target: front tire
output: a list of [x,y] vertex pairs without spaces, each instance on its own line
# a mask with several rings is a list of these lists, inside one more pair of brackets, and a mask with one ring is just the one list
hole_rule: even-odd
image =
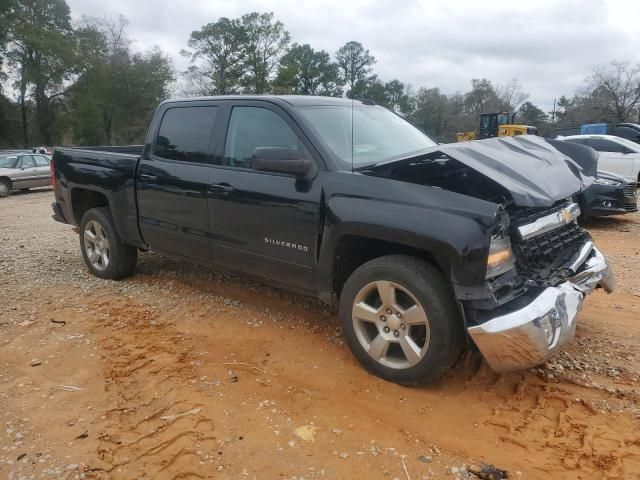
[[346,341],[354,355],[364,368],[378,377],[399,384],[426,384],[436,380],[449,370],[462,353],[465,345],[463,323],[451,289],[443,275],[431,265],[417,258],[403,255],[389,255],[369,261],[355,270],[344,285],[340,301],[340,317]]
[[11,189],[11,185],[9,181],[4,179],[0,179],[0,197],[6,197],[10,195]]
[[88,210],[83,216],[80,227],[80,245],[84,260],[91,273],[100,278],[116,280],[129,276],[134,272],[137,259],[137,248],[123,244],[116,231],[108,208],[99,207]]

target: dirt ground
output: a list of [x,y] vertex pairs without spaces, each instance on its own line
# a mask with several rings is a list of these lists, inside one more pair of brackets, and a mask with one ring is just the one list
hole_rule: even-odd
[[593,293],[578,317],[577,337],[566,350],[540,369],[500,376],[491,372],[476,354],[465,356],[450,374],[433,386],[407,389],[372,377],[357,365],[341,338],[336,316],[316,301],[225,274],[185,264],[151,253],[140,254],[136,276],[118,283],[91,277],[83,264],[75,232],[50,218],[50,189],[0,199],[0,479],[71,478],[126,479],[408,479],[469,478],[470,465],[494,464],[516,479],[639,479],[640,467],[640,215],[590,221],[587,226],[614,265],[618,282],[616,294]]

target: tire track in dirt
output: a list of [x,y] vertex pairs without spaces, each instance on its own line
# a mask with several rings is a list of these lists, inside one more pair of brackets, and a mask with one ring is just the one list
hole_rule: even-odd
[[180,346],[180,340],[167,334],[168,323],[157,323],[155,314],[147,307],[128,301],[104,300],[97,304],[97,314],[103,318],[95,329],[105,358],[105,376],[114,407],[107,412],[105,430],[100,434],[99,461],[89,469],[100,479],[123,478],[152,479],[213,478],[213,468],[204,474],[198,466],[203,465],[207,459],[202,458],[199,449],[204,447],[215,448],[216,440],[213,422],[201,413],[202,403],[192,396],[187,400],[182,398],[185,380],[193,377],[193,370],[189,365],[189,355]]
[[[327,361],[326,355],[309,352],[309,357],[318,363],[318,374],[311,375],[286,345],[280,355],[273,355],[268,366],[271,377],[262,384],[270,396],[285,401],[291,416],[313,418],[324,430],[331,430],[325,417],[347,418],[358,427],[360,437],[375,438],[380,432],[379,419],[384,419],[389,437],[407,437],[427,445],[435,444],[464,456],[526,471],[531,479],[545,475],[555,479],[639,478],[640,464],[639,422],[625,413],[603,413],[593,403],[603,394],[565,382],[546,383],[530,372],[497,376],[472,354],[439,385],[425,389],[407,389],[379,381],[361,372],[348,355],[337,360],[347,371],[334,376],[329,373],[336,361]],[[191,388],[213,367],[203,355],[209,349],[232,344],[235,333],[232,323],[228,323],[226,333],[217,326],[214,338],[211,326],[197,324],[198,335],[193,335],[193,324],[186,329],[179,318],[129,300],[113,298],[99,303],[98,308],[104,318],[95,330],[105,354],[108,382],[115,406],[107,415],[107,426],[101,438],[99,471],[103,478],[211,478],[221,464],[214,454],[229,440],[217,430],[209,410],[213,397],[201,388]],[[302,345],[313,342],[314,332],[296,331]],[[207,312],[213,308],[208,301],[199,306]],[[242,323],[235,313],[226,321]],[[422,425],[438,425],[437,429],[424,429]],[[404,400],[398,411],[397,394]],[[273,331],[261,336],[272,339]],[[190,317],[199,318],[197,308]],[[242,348],[237,344],[230,347],[234,351]],[[255,310],[246,316],[260,316]],[[240,407],[233,414],[245,413]]]

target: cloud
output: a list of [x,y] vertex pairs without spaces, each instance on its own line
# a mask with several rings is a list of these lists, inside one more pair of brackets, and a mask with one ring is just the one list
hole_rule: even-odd
[[140,51],[157,45],[172,57],[179,71],[186,69],[186,60],[179,55],[192,31],[223,16],[236,17],[251,11],[272,11],[290,32],[294,41],[332,52],[349,40],[361,41],[378,60],[374,70],[384,80],[398,79],[413,86],[440,87],[445,94],[468,90],[471,78],[487,78],[502,84],[517,77],[534,102],[547,110],[561,94],[570,95],[580,86],[593,67],[616,59],[640,62],[640,51],[637,47],[637,27],[640,23],[640,2],[620,2],[613,0],[567,0],[524,2],[480,2],[468,0],[403,0],[283,0],[268,2],[253,0],[185,0],[174,2],[111,0],[68,0],[74,17],[124,15],[130,22],[129,34]]

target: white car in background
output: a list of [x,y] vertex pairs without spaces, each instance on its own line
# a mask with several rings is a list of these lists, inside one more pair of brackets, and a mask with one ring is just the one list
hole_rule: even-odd
[[640,144],[631,141],[620,137],[609,135],[573,135],[571,136],[558,137],[558,139],[588,146],[593,148],[599,152],[598,170],[609,172],[628,179],[634,183],[640,183]]

